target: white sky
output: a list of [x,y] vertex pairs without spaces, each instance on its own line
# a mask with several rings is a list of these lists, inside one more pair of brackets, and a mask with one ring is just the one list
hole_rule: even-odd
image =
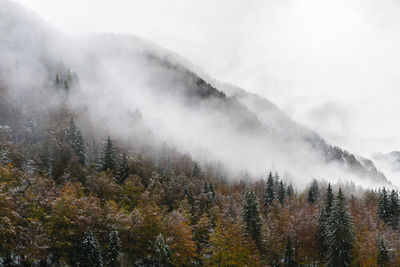
[[109,32],[132,33],[151,40],[188,58],[216,78],[227,81],[264,96],[277,104],[295,119],[313,128],[329,141],[365,156],[375,152],[387,152],[400,149],[399,93],[400,77],[400,4],[395,0],[338,0],[332,1],[310,0],[218,0],[203,0],[199,1],[179,0],[16,0],[33,10],[51,24],[68,34],[82,34],[96,32]]

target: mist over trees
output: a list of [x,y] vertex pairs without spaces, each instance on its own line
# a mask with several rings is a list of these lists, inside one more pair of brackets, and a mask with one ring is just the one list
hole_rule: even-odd
[[[313,132],[297,125],[273,105],[269,112],[280,119],[269,125],[242,99],[219,90],[216,81],[191,69],[180,58],[137,38],[108,35],[87,39],[83,48],[63,44],[23,11],[5,5],[9,13],[0,8],[0,31],[10,31],[10,35],[0,35],[0,46],[5,52],[0,54],[0,266],[400,266],[400,211],[399,194],[373,164],[342,149],[328,144]],[[327,182],[345,174],[383,185],[378,189],[361,189],[351,182]],[[26,27],[36,25],[28,36]],[[283,130],[292,134],[281,136]],[[271,167],[276,161],[278,168]]]

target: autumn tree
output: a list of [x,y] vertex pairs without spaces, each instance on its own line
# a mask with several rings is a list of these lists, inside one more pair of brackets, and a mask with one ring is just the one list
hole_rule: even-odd
[[210,235],[210,248],[206,249],[206,254],[210,256],[207,261],[207,266],[259,266],[259,255],[253,241],[247,237],[244,233],[242,224],[236,223],[231,223],[219,221],[216,227],[215,232]]

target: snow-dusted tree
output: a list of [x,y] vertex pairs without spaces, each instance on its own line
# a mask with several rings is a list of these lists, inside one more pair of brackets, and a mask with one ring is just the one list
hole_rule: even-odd
[[378,250],[377,261],[377,265],[380,267],[385,267],[389,266],[390,259],[390,255],[388,250],[385,245],[382,239],[380,240],[379,241]]
[[9,150],[6,148],[1,148],[0,146],[0,165],[6,165],[10,163],[12,161],[9,158]]
[[308,192],[307,199],[308,203],[313,204],[319,196],[319,187],[318,183],[316,179],[314,179],[311,184]]
[[307,196],[307,201],[309,204],[313,204],[316,200],[316,196],[313,189],[310,186]]
[[121,248],[121,242],[120,240],[118,231],[115,230],[110,233],[107,247],[104,253],[104,259],[106,266],[114,267],[119,265],[118,261],[118,257],[122,251]]
[[95,237],[92,232],[92,231],[89,230],[85,232],[84,237],[81,242],[79,252],[78,250],[79,256],[78,255],[79,266],[95,267],[99,267],[103,266],[103,260],[99,246],[97,241]]
[[285,193],[285,189],[282,179],[279,184],[277,197],[278,197],[279,202],[282,204],[285,198],[286,192]]
[[377,216],[381,219],[388,223],[390,219],[390,207],[389,198],[386,190],[385,187],[378,193],[378,199]]
[[334,199],[334,197],[330,183],[329,182],[328,187],[324,198],[324,202],[320,209],[318,221],[319,225],[318,226],[318,241],[320,244],[321,250],[321,252],[324,256],[326,253],[326,244],[325,246],[326,240],[326,231],[330,216],[331,216],[332,207]]
[[192,173],[192,177],[199,177],[201,173],[201,169],[198,163],[196,162],[195,161],[193,166]]
[[394,190],[392,190],[390,195],[389,198],[389,208],[390,218],[389,223],[393,228],[397,228],[399,221],[400,212],[399,199],[398,193]]
[[157,260],[161,267],[162,266],[170,266],[171,258],[170,260],[171,254],[171,253],[169,245],[166,243],[164,238],[162,234],[160,232],[159,235],[157,237],[155,244],[155,253],[157,257]]
[[271,171],[268,176],[264,192],[264,195],[263,204],[266,209],[267,206],[272,204],[274,199],[275,199],[274,185],[274,181]]
[[119,168],[119,172],[118,183],[121,184],[129,177],[130,172],[130,168],[128,159],[126,154],[125,152],[122,156],[122,160],[121,164]]
[[245,198],[243,204],[242,215],[242,219],[244,223],[246,232],[250,235],[259,249],[261,249],[261,219],[258,204],[257,198],[252,189],[246,190]]
[[327,248],[327,266],[349,266],[352,258],[351,252],[353,240],[352,226],[349,213],[347,211],[345,204],[345,199],[341,191],[340,187],[337,197],[333,203],[331,214],[328,220],[325,233],[325,244]]
[[291,244],[291,240],[289,236],[288,236],[285,248],[284,261],[284,266],[287,267],[295,267],[296,265],[295,261],[294,260],[293,253],[293,249]]
[[71,147],[77,157],[80,164],[83,165],[85,164],[85,148],[84,139],[80,130],[76,125],[74,121],[73,117],[71,117],[69,124],[66,130],[66,139],[68,143]]
[[112,142],[110,136],[109,136],[103,150],[101,157],[100,170],[103,171],[112,170],[110,171],[115,171],[116,165],[115,157],[115,153]]

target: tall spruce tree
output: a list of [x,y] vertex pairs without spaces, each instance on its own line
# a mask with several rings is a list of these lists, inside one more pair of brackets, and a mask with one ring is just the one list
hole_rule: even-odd
[[318,180],[314,179],[311,184],[308,192],[307,199],[308,203],[313,204],[319,196],[320,195],[319,188]]
[[78,250],[79,256],[78,255],[79,262],[79,266],[95,267],[99,267],[103,266],[103,260],[99,246],[97,241],[95,237],[92,232],[90,230],[86,231],[84,236],[81,242],[79,252]]
[[170,248],[168,244],[166,244],[165,240],[162,234],[160,233],[157,237],[155,244],[155,248],[156,260],[158,262],[159,266],[166,266],[164,267],[170,266],[170,261],[171,253]]
[[386,190],[384,186],[383,188],[378,194],[378,199],[377,216],[381,219],[387,223],[390,221],[390,207],[389,198]]
[[119,172],[118,181],[119,184],[123,184],[125,180],[129,177],[130,173],[129,161],[128,160],[126,153],[123,153],[122,158],[121,164],[119,168]]
[[380,267],[387,267],[389,266],[390,258],[389,252],[386,247],[382,239],[380,241],[379,239],[378,250],[377,261],[377,265]]
[[84,139],[82,135],[81,131],[76,125],[74,121],[73,117],[71,117],[69,124],[66,130],[66,139],[68,144],[69,144],[81,165],[85,165],[85,148]]
[[399,198],[398,193],[394,190],[392,190],[390,195],[389,198],[389,208],[390,218],[389,223],[392,228],[397,228],[399,223],[400,209],[399,202]]
[[265,208],[272,204],[274,199],[275,199],[274,184],[274,179],[271,172],[270,172],[267,178],[266,187],[265,185],[264,195],[263,204]]
[[326,244],[325,246],[326,240],[326,232],[329,221],[331,214],[334,198],[334,197],[330,183],[329,183],[324,197],[324,201],[320,208],[318,222],[318,237],[317,237],[321,250],[321,252],[322,256],[326,255],[327,249]]
[[198,163],[196,162],[195,161],[193,166],[192,173],[192,177],[196,177],[196,178],[200,177],[201,173],[201,169]]
[[104,255],[104,259],[106,266],[114,267],[119,266],[118,257],[121,253],[122,251],[121,246],[121,242],[120,240],[118,231],[112,231],[109,236],[108,243]]
[[284,185],[282,179],[279,184],[278,191],[278,192],[277,196],[280,203],[283,204],[285,197],[286,194]]
[[292,184],[291,184],[287,186],[286,193],[288,199],[291,199],[294,194],[294,192]]
[[285,248],[284,261],[284,267],[295,267],[296,265],[295,261],[294,260],[293,253],[293,249],[291,244],[291,240],[289,236],[288,236]]
[[246,232],[254,241],[258,248],[261,249],[261,219],[258,204],[257,198],[252,189],[246,190],[246,192],[243,204],[242,215],[242,219],[244,223]]
[[310,187],[307,195],[307,201],[309,204],[313,204],[316,200],[316,196],[314,191],[313,188]]
[[353,237],[352,226],[349,213],[347,211],[345,204],[345,199],[341,191],[340,187],[336,200],[334,200],[331,213],[326,227],[325,238],[326,236],[325,244],[327,248],[327,266],[338,267],[342,267],[349,266],[352,258],[351,253],[352,246],[353,242]]
[[101,158],[100,170],[103,171],[105,171],[110,170],[114,172],[116,167],[115,153],[112,142],[110,136],[109,136],[105,145],[103,151]]

